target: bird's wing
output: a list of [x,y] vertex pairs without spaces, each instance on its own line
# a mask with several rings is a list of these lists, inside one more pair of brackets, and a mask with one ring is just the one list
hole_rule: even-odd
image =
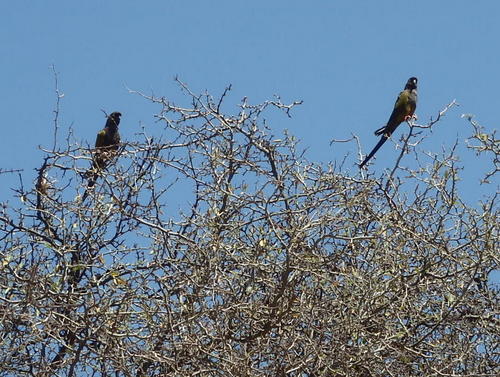
[[106,146],[106,130],[104,129],[100,131],[99,131],[96,138],[95,147],[98,148]]
[[403,90],[399,95],[395,103],[394,108],[388,121],[387,124],[382,132],[378,132],[377,135],[384,134],[390,136],[401,122],[405,120],[406,116],[410,115],[411,110],[409,105],[410,97],[410,92],[407,90]]

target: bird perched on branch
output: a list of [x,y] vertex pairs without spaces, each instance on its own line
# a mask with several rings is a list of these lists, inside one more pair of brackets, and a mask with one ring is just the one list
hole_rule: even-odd
[[386,125],[374,131],[376,136],[382,136],[378,143],[359,166],[361,168],[367,163],[401,123],[413,117],[416,108],[417,100],[417,77],[410,77],[408,80],[403,91],[399,95],[394,106],[392,113]]
[[[93,187],[97,178],[105,168],[107,164],[115,155],[120,143],[120,135],[118,131],[118,126],[120,122],[121,112],[112,112],[108,117],[104,128],[98,132],[96,139],[94,152],[93,156],[92,167],[87,171],[86,175],[88,179],[88,188]],[[89,191],[85,191],[82,201],[87,197]]]

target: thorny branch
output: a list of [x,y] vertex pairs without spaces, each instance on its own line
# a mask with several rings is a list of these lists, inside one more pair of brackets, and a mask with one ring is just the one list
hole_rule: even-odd
[[[402,156],[409,149],[420,156],[414,145],[427,136],[414,131],[433,126],[455,102],[450,104],[425,126],[411,124],[394,171],[378,179],[348,176],[339,169],[308,161],[291,135],[273,136],[270,125],[283,119],[267,113],[275,108],[289,116],[300,102],[285,104],[278,98],[254,105],[245,97],[232,115],[225,110],[224,101],[231,95],[230,86],[217,98],[192,92],[187,85],[177,80],[187,100],[179,103],[152,95],[135,93],[158,106],[154,130],[137,135],[136,141],[124,141],[120,156],[109,165],[84,203],[81,199],[87,183],[81,178],[91,163],[90,152],[76,143],[46,150],[33,189],[18,188],[20,207],[0,207],[0,310],[1,324],[0,363],[3,375],[184,376],[451,376],[455,375],[496,376],[498,361],[498,289],[487,282],[489,273],[498,268],[498,207],[496,194],[486,197],[480,207],[466,205],[459,191],[460,170],[454,164],[455,145],[425,169],[404,168]],[[499,158],[494,136],[477,127],[475,150]]]

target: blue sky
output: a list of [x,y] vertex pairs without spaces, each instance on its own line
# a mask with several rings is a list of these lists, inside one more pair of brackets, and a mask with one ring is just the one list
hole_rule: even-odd
[[[493,130],[497,125],[500,51],[498,41],[500,34],[500,1],[334,1],[252,0],[187,1],[183,0],[35,1],[2,1],[0,8],[0,67],[2,128],[4,135],[0,140],[1,168],[23,168],[25,182],[30,182],[43,154],[37,146],[50,147],[52,140],[52,122],[55,99],[53,75],[50,66],[54,64],[59,74],[59,87],[65,94],[61,104],[62,136],[72,126],[75,139],[91,144],[105,120],[100,109],[123,112],[121,131],[123,139],[132,141],[141,124],[154,128],[154,107],[137,96],[128,93],[127,88],[153,93],[175,100],[182,97],[172,78],[177,75],[196,91],[207,90],[214,95],[220,94],[226,85],[233,84],[232,104],[246,95],[253,104],[280,95],[284,101],[304,100],[291,119],[283,117],[270,124],[278,135],[286,128],[299,138],[310,160],[326,163],[342,159],[346,153],[351,153],[345,168],[347,173],[357,174],[355,143],[330,146],[330,139],[346,139],[354,132],[360,137],[364,153],[368,153],[377,141],[372,132],[386,122],[398,93],[411,75],[419,78],[418,120],[423,124],[454,98],[462,105],[451,110],[421,148],[436,152],[458,140],[464,167],[462,191],[468,199],[475,200],[483,161],[464,149],[464,140],[470,135],[471,127],[460,115],[471,112],[481,124]],[[398,156],[393,144],[386,143],[369,169],[379,175]],[[0,179],[0,202],[12,195],[8,188],[17,185],[17,177],[2,175]],[[498,183],[482,188],[486,194],[498,187]],[[395,137],[408,129],[402,124]]]

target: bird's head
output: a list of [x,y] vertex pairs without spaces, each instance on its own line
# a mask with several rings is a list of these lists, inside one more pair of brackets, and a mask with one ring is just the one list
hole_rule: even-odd
[[117,127],[118,126],[120,122],[120,118],[122,114],[119,112],[113,112],[107,117],[107,121],[106,126],[113,126]]
[[409,78],[406,84],[405,89],[407,89],[412,90],[417,88],[417,84],[418,80],[416,77],[413,77]]

